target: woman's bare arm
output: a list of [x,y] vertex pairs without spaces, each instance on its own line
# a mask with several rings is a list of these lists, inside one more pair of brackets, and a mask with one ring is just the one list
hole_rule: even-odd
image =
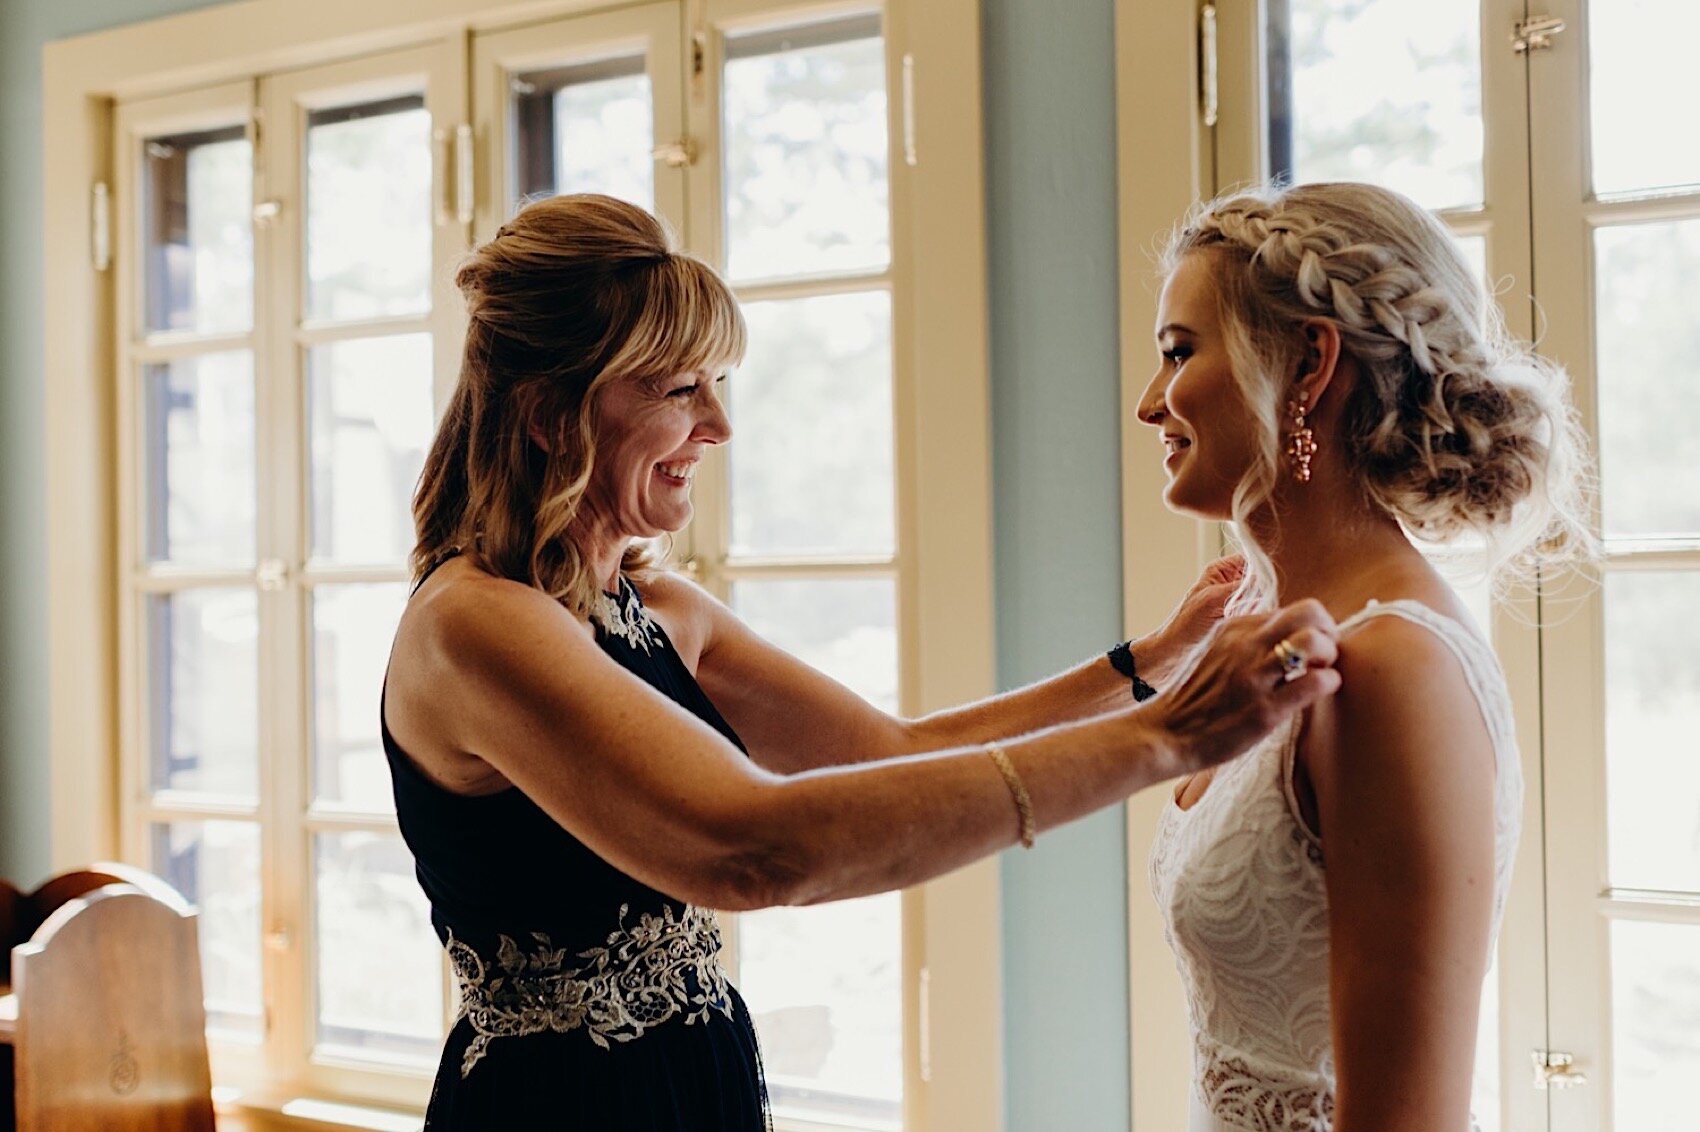
[[[705,724],[609,660],[588,629],[545,595],[516,583],[466,575],[420,596],[403,621],[388,700],[391,731],[429,775],[455,760],[475,759],[523,791],[565,828],[618,868],[680,899],[732,909],[815,902],[895,889],[930,879],[1015,842],[1019,827],[1009,791],[992,761],[976,747],[782,776],[754,765]],[[1332,621],[1312,602],[1279,615],[1225,625],[1211,651],[1184,685],[1146,707],[1037,733],[1004,745],[1026,784],[1039,828],[1050,828],[1118,800],[1148,784],[1238,753],[1298,707],[1332,691]],[[1279,687],[1269,648],[1293,632],[1312,642],[1319,667],[1301,680]]]
[[1460,664],[1443,642],[1419,626],[1387,616],[1353,630],[1341,645],[1342,693],[1313,710],[1299,756],[1314,792],[1325,854],[1329,913],[1333,1040],[1337,1074],[1335,1132],[1443,1132],[1468,1128],[1474,1045],[1494,900],[1494,747]]
[[[784,773],[980,743],[1073,722],[1125,708],[1132,702],[1129,681],[1101,655],[1039,683],[916,719],[899,718],[878,709],[842,685],[754,633],[726,607],[683,578],[661,576],[651,584],[658,605],[688,621],[700,642],[695,673],[705,691],[764,767]],[[1220,619],[1223,606],[1240,573],[1236,560],[1221,560],[1208,568],[1162,627],[1133,645],[1142,677],[1160,687],[1172,681],[1177,670]]]

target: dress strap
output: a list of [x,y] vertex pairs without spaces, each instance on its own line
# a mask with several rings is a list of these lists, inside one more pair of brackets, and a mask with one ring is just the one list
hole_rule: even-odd
[[[1495,754],[1496,778],[1505,785],[1519,780],[1520,770],[1516,765],[1515,727],[1509,711],[1509,694],[1496,656],[1488,643],[1476,629],[1413,598],[1383,602],[1372,599],[1365,607],[1338,624],[1343,637],[1349,630],[1375,618],[1392,616],[1424,628],[1442,641],[1458,661],[1487,727]],[[1302,814],[1293,780],[1302,714],[1296,717],[1282,745],[1281,774],[1283,792],[1291,813],[1310,846],[1319,854],[1322,842]]]
[[1400,599],[1389,602],[1372,601],[1340,624],[1342,633],[1377,617],[1394,616],[1428,630],[1444,643],[1460,663],[1468,683],[1480,706],[1496,748],[1503,746],[1514,734],[1508,711],[1508,698],[1497,658],[1488,642],[1478,630],[1417,600]]

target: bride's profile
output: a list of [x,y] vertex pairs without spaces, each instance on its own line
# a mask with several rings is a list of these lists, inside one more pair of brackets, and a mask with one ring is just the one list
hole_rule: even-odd
[[1170,508],[1232,525],[1249,562],[1236,605],[1248,610],[1314,597],[1340,622],[1341,693],[1308,709],[1240,760],[1182,780],[1162,817],[1151,861],[1152,883],[1186,988],[1194,1042],[1191,1132],[1462,1132],[1471,1125],[1470,1091],[1479,1002],[1517,845],[1523,785],[1505,682],[1487,639],[1416,543],[1474,536],[1498,564],[1587,553],[1581,450],[1562,372],[1509,338],[1485,289],[1443,225],[1406,197],[1365,184],[1318,184],[1238,192],[1201,207],[1176,230],[1166,250],[1156,338],[1162,360],[1139,405],[1139,419],[1161,431]]

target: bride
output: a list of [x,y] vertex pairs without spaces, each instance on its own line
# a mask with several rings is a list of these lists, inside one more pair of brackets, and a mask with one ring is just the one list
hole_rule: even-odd
[[1151,863],[1152,882],[1188,993],[1195,1054],[1191,1132],[1462,1132],[1467,1128],[1479,1000],[1517,846],[1522,782],[1506,688],[1494,655],[1459,600],[1411,541],[1480,535],[1501,565],[1528,554],[1585,553],[1579,448],[1562,372],[1511,342],[1476,277],[1443,225],[1402,195],[1363,184],[1320,184],[1233,194],[1203,207],[1176,232],[1166,253],[1156,336],[1162,362],[1140,402],[1139,418],[1162,432],[1169,507],[1234,525],[1250,565],[1235,601],[1243,610],[1314,597],[1340,622],[1341,693],[1308,709],[1240,760],[1182,780],[1161,821]]

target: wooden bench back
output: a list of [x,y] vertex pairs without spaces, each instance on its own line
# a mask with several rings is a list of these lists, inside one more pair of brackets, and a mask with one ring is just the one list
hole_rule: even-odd
[[192,909],[168,887],[156,882],[151,893],[130,884],[106,884],[64,899],[28,942],[13,949],[12,970],[19,1014],[15,1052],[18,1126],[33,1132],[209,1132],[214,1128],[196,924]]

